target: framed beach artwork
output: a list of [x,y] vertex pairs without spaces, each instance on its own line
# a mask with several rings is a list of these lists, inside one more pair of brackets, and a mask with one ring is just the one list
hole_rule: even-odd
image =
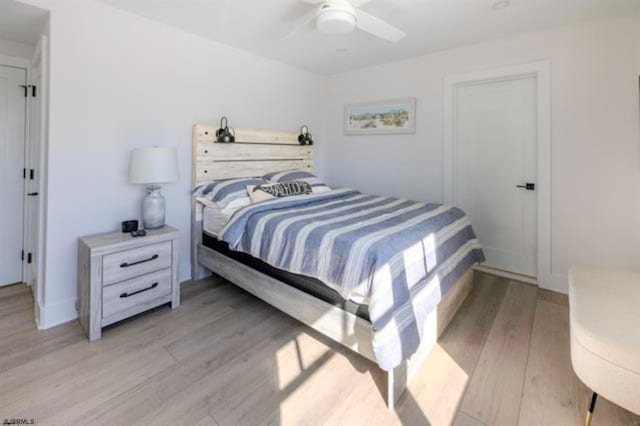
[[416,127],[416,98],[406,98],[390,100],[345,105],[344,120],[344,131],[345,135],[365,135],[388,134],[414,134]]

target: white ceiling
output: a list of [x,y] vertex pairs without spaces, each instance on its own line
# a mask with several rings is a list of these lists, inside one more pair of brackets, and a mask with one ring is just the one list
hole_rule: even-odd
[[307,12],[311,6],[298,0],[101,0],[116,7],[267,57],[318,73],[329,74],[479,42],[524,32],[590,19],[623,17],[631,15],[640,16],[640,0],[511,0],[511,7],[494,11],[491,6],[496,0],[374,0],[362,7],[368,12],[388,21],[409,35],[395,45],[358,31],[344,36],[323,35],[314,30],[313,24],[294,37],[283,39],[292,29],[296,20]]
[[40,37],[41,31],[47,19],[48,12],[39,8],[21,3],[14,0],[0,0],[0,38],[24,44],[35,45]]

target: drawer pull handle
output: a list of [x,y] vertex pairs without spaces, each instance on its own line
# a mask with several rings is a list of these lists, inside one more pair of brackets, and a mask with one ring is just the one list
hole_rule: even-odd
[[138,290],[134,292],[130,293],[122,293],[120,296],[120,298],[125,298],[144,292],[152,289],[157,287],[159,283],[157,282],[155,283],[154,283],[149,287],[144,289]]
[[125,268],[133,266],[147,262],[155,260],[159,258],[159,256],[160,255],[156,254],[150,257],[150,258],[130,263],[125,262],[120,265],[121,268]]

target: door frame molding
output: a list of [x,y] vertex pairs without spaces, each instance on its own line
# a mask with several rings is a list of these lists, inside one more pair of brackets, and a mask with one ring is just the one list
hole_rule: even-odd
[[18,68],[22,68],[28,71],[30,68],[31,62],[29,59],[7,55],[0,54],[0,64],[3,65]]
[[528,77],[536,77],[537,111],[537,229],[537,282],[540,287],[556,290],[560,290],[557,282],[559,277],[552,274],[551,219],[551,69],[550,61],[545,60],[526,64],[501,67],[448,76],[444,80],[444,140],[443,195],[445,204],[455,205],[456,193],[457,142],[455,132],[455,95],[458,87],[494,81],[511,80]]
[[[38,329],[43,329],[46,325],[45,299],[46,233],[47,190],[48,174],[47,160],[48,156],[48,138],[49,62],[49,47],[47,35],[41,35],[30,63],[28,78],[29,84],[33,83],[32,67],[36,58],[40,59],[40,85],[37,89],[41,108],[39,112],[40,122],[39,134],[31,135],[31,126],[28,127],[28,137],[31,143],[36,143],[40,145],[39,156],[33,159],[37,165],[36,178],[38,182],[37,212],[38,230],[36,237],[37,253],[35,258],[37,279],[36,288],[32,289],[34,293],[34,316]],[[33,229],[25,229],[25,242],[29,232],[33,232]],[[29,120],[34,111],[29,104]],[[30,272],[26,271],[25,278],[31,279]],[[25,216],[28,211],[25,207]],[[29,97],[28,102],[33,98]]]

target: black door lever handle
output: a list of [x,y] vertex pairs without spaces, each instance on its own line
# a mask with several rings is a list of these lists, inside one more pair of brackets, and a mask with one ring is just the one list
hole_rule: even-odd
[[534,191],[535,189],[535,183],[527,183],[523,185],[516,185],[517,188],[523,188],[530,191]]
[[33,192],[31,193],[27,193],[27,196],[37,196],[40,194],[37,192]]

